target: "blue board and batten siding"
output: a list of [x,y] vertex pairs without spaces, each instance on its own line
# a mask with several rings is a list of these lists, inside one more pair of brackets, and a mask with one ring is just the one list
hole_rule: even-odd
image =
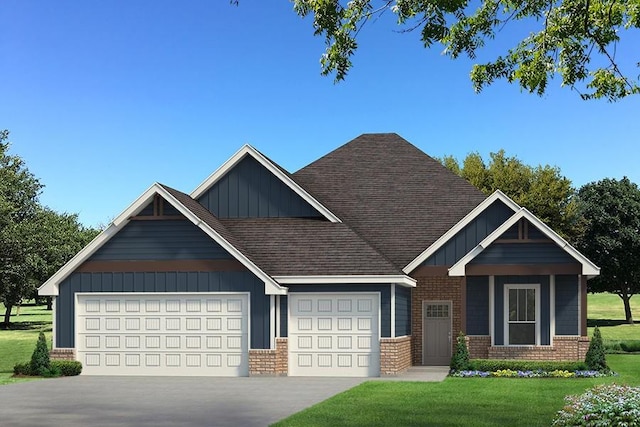
[[580,295],[578,275],[557,275],[555,279],[556,298],[555,299],[556,308],[555,315],[555,323],[556,335],[579,335],[579,301]]
[[466,335],[489,335],[489,278],[486,276],[468,276],[466,280]]
[[395,336],[398,337],[406,336],[411,334],[411,290],[412,289],[396,285],[395,290]]
[[291,217],[322,218],[321,214],[313,207],[251,156],[247,156],[239,162],[197,200],[219,218],[255,218],[278,217]]
[[250,326],[251,330],[250,347],[256,349],[268,349],[270,345],[270,296],[264,294],[264,283],[249,272],[151,272],[147,273],[116,272],[112,273],[74,273],[60,284],[60,294],[56,299],[56,346],[60,348],[74,348],[75,292],[159,292],[190,293],[188,292],[250,292]]
[[471,265],[521,265],[544,264],[572,264],[577,262],[574,258],[552,241],[548,243],[495,243],[491,245],[484,250],[469,263]]
[[[391,337],[391,296],[390,285],[352,285],[346,284],[344,285],[288,285],[289,293],[302,293],[306,292],[321,293],[334,293],[349,292],[353,293],[366,292],[380,292],[380,327],[381,337]],[[280,337],[288,337],[288,325],[287,321],[288,311],[288,298],[282,296],[280,302]],[[396,325],[396,331],[398,330]]]
[[441,266],[445,265],[449,266],[453,265],[477,245],[481,241],[513,215],[514,211],[502,202],[498,200],[489,206],[433,254],[421,264],[425,266]]
[[131,221],[94,253],[89,260],[154,260],[217,259],[233,259],[231,255],[198,227],[191,222],[184,220],[142,221]]

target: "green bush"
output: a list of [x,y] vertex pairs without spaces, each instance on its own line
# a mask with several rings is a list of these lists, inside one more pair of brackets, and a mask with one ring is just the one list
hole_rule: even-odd
[[605,351],[600,331],[597,325],[593,333],[585,359],[586,365],[587,363],[589,369],[599,371],[605,371],[609,370],[606,362],[606,358]]
[[557,427],[574,426],[640,426],[640,387],[621,386],[613,384],[614,385],[598,385],[578,396],[569,396],[565,398],[566,404],[564,408],[557,413],[552,425]]
[[13,371],[16,376],[22,375],[25,376],[30,376],[31,374],[31,367],[30,363],[19,363],[15,365],[14,366]]
[[472,359],[469,364],[471,370],[489,372],[493,372],[506,370],[519,371],[545,371],[549,372],[556,371],[581,371],[589,369],[585,362],[575,361],[540,361],[518,360],[505,360],[483,359]]
[[49,352],[47,343],[46,338],[43,332],[40,332],[37,343],[31,358],[30,367],[32,375],[39,375],[44,376],[49,372],[50,366]]
[[456,371],[469,369],[469,353],[466,344],[465,336],[463,332],[460,332],[456,340],[456,346],[455,351],[451,359],[450,364],[450,368]]
[[82,366],[81,362],[77,361],[51,361],[51,368],[57,369],[62,376],[75,376],[79,375],[82,371]]
[[624,341],[620,342],[620,347],[622,351],[627,352],[640,352],[640,341],[628,340],[629,341]]

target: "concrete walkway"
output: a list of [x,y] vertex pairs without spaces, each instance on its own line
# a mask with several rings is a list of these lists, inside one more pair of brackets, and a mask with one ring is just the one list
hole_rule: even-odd
[[412,366],[405,372],[397,376],[387,376],[376,378],[370,378],[369,380],[400,381],[434,382],[439,382],[444,380],[448,375],[450,368],[447,366]]

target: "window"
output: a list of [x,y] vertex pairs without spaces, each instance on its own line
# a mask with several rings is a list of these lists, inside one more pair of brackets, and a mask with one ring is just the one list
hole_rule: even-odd
[[507,345],[535,345],[539,343],[539,299],[540,295],[539,285],[506,285],[505,290],[505,334]]

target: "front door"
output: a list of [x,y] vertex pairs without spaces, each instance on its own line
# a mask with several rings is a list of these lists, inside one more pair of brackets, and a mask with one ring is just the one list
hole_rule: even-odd
[[452,347],[451,340],[451,302],[447,301],[425,301],[423,305],[423,365],[442,366],[449,365],[451,357],[451,351]]

